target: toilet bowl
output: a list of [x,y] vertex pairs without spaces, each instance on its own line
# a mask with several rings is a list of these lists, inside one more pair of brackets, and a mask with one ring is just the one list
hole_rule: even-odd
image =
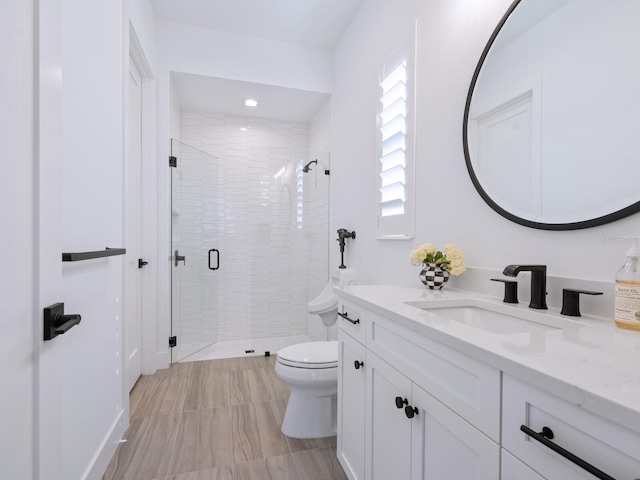
[[336,434],[336,412],[338,357],[338,345],[336,341],[324,341],[298,344],[282,349],[278,352],[278,357],[275,368],[278,377],[290,386],[291,390],[281,430],[286,436],[300,439],[328,437]]
[[[303,439],[328,437],[336,435],[337,404],[338,341],[318,341],[298,344],[286,347],[277,352],[275,371],[279,378],[290,386],[291,390],[281,430],[286,436]],[[338,299],[333,291],[334,287],[342,288],[353,283],[355,279],[354,271],[346,269],[335,269],[329,282],[320,295],[308,304],[308,312],[319,315],[324,325],[330,326],[336,323],[338,310]]]

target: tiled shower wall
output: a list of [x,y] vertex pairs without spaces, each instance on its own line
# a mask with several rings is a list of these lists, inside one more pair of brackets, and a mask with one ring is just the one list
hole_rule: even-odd
[[[313,184],[301,168],[309,161],[309,126],[203,112],[182,110],[181,115],[181,141],[216,155],[215,167],[207,166],[199,175],[202,180],[212,173],[217,177],[217,200],[211,203],[196,195],[182,195],[182,209],[189,208],[185,203],[191,203],[202,212],[191,220],[199,224],[201,252],[216,247],[220,252],[220,269],[216,271],[218,291],[214,299],[210,288],[194,288],[191,293],[188,286],[200,280],[182,269],[183,309],[194,311],[200,309],[205,317],[199,321],[183,316],[181,331],[182,343],[199,342],[209,319],[200,305],[216,304],[218,341],[307,334],[307,305],[309,294],[317,289],[318,280],[309,288],[308,270],[321,263],[325,285],[327,266],[328,191],[320,196],[313,189],[328,189],[328,179]],[[320,247],[315,244],[319,227],[324,229],[324,244]],[[314,243],[314,253],[310,255],[310,244]],[[319,209],[326,210],[327,214],[318,214]]]

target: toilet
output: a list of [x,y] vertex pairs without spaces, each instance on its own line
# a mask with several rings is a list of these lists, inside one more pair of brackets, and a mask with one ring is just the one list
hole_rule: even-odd
[[[302,439],[327,437],[336,435],[337,406],[338,341],[315,341],[288,346],[278,351],[275,372],[281,380],[290,386],[291,391],[281,429],[282,433],[289,437]],[[319,296],[308,304],[309,313],[319,315],[324,325],[329,326],[336,324],[338,309],[338,299],[333,291],[334,287],[343,288],[354,283],[355,277],[353,270],[347,269],[335,269],[328,284]]]

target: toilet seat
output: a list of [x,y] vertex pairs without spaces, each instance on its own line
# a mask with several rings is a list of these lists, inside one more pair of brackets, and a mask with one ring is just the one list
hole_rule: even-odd
[[338,341],[323,341],[321,342],[310,342],[293,345],[284,348],[277,352],[277,361],[281,364],[297,368],[312,369],[319,369],[336,368],[338,364]]

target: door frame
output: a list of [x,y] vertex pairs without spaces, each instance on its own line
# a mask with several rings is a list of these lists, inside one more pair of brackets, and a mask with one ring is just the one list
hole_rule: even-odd
[[[128,28],[128,41],[125,46],[126,52],[125,57],[127,62],[126,71],[127,79],[129,74],[129,62],[133,62],[141,75],[142,112],[141,131],[141,208],[143,214],[141,218],[141,251],[149,263],[145,268],[145,274],[141,276],[141,305],[142,311],[140,348],[141,346],[142,374],[153,374],[157,368],[156,362],[157,310],[157,293],[159,256],[156,231],[158,227],[157,214],[157,166],[154,160],[156,156],[156,81],[155,76],[133,25],[129,21]],[[125,116],[124,133],[125,143],[122,157],[128,162],[129,122]],[[128,112],[129,104],[128,82],[124,82],[126,89],[124,111]]]

